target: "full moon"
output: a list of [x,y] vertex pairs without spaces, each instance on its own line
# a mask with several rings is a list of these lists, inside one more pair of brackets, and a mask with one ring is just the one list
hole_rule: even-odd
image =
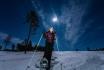
[[52,22],[58,22],[58,20],[57,16],[55,16],[52,18]]

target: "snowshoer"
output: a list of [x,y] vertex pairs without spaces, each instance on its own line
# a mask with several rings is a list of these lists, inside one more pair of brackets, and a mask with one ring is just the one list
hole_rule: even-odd
[[54,44],[55,37],[55,33],[53,29],[53,27],[51,27],[48,31],[44,33],[45,43],[45,50],[43,58],[46,58],[48,61],[48,68],[47,66],[46,70],[50,70],[51,62],[51,58]]

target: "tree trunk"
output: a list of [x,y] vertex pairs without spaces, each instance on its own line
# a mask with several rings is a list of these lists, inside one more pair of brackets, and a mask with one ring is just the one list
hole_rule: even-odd
[[30,23],[29,28],[28,36],[26,42],[25,53],[24,51],[25,55],[27,52],[29,41],[31,36],[31,32],[32,28]]

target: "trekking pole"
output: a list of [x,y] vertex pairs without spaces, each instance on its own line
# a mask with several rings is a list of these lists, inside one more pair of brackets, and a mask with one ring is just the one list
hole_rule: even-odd
[[59,49],[58,40],[57,35],[56,38],[56,42],[57,50],[60,51]]
[[38,42],[38,44],[37,44],[32,56],[25,70],[29,70],[27,69],[30,68],[30,65],[34,56],[38,46],[39,46],[41,40],[43,36],[43,34],[42,34]]

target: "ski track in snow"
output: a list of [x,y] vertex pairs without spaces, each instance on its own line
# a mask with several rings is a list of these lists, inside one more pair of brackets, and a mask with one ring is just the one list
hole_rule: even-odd
[[[99,51],[65,51],[67,52],[61,51],[63,52],[53,52],[53,57],[58,57],[54,60],[58,62],[59,63],[57,63],[53,66],[52,70],[61,70],[62,67],[62,70],[104,70],[104,52],[102,51],[97,52]],[[0,70],[25,70],[27,66],[27,64],[28,64],[33,53],[34,52],[29,52],[26,54],[25,54],[22,52],[2,52],[1,50],[0,55]],[[36,52],[34,57],[30,65],[30,68],[27,70],[38,70],[40,69],[35,67],[35,66],[37,63],[38,65],[43,55],[43,52]]]

